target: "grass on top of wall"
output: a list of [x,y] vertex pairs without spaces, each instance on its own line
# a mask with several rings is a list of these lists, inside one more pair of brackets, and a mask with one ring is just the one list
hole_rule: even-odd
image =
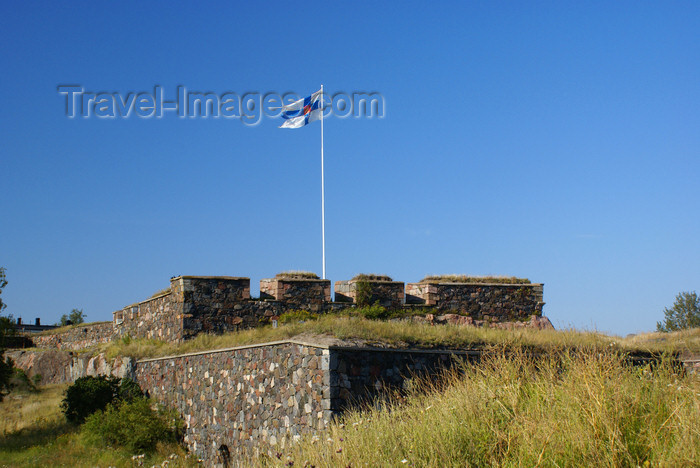
[[421,324],[405,320],[395,321],[368,320],[360,317],[348,316],[323,315],[314,320],[283,324],[276,328],[269,326],[218,335],[202,334],[181,344],[151,340],[127,338],[98,346],[96,350],[108,353],[109,358],[123,355],[138,358],[157,357],[298,338],[305,341],[314,342],[319,336],[341,339],[351,344],[358,341],[370,346],[395,347],[457,349],[463,348],[480,349],[498,346],[517,346],[543,351],[573,348],[612,349],[628,352],[635,351],[662,352],[700,352],[700,329],[671,333],[653,333],[624,338],[606,335],[602,333],[571,330],[535,330],[529,329],[505,330],[465,326]]
[[526,278],[521,278],[505,276],[476,276],[450,274],[446,275],[429,275],[423,278],[419,283],[480,283],[503,284],[531,284],[530,280]]
[[248,460],[249,466],[386,467],[552,466],[642,467],[651,466],[700,466],[700,379],[682,374],[667,359],[654,366],[634,367],[627,365],[622,354],[613,352],[562,353],[538,359],[519,353],[492,353],[479,363],[414,386],[418,389],[407,395],[398,395],[383,407],[349,412],[333,423],[327,431],[303,438],[299,443],[280,448],[275,456]]

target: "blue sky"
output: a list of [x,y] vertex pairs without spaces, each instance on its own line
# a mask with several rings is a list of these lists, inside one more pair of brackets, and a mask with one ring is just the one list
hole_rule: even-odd
[[441,273],[514,275],[545,283],[545,314],[559,327],[595,329],[623,335],[652,329],[679,291],[700,289],[700,130],[700,5],[696,2],[465,2],[269,2],[171,3],[167,2],[73,3],[5,2],[0,8],[0,89],[2,94],[0,172],[3,202],[0,220],[0,266],[7,267],[6,313],[51,324],[73,308],[82,308],[90,320],[111,320],[111,312],[167,286],[171,275],[248,275],[255,290],[260,279],[291,268],[320,272],[320,124],[296,130],[278,129],[279,119],[248,127],[235,119],[181,119],[170,113],[161,118],[67,118],[59,84],[78,84],[88,91],[116,93],[151,92],[156,84],[172,99],[179,84],[201,92],[314,92],[323,83],[329,92],[375,91],[385,98],[385,118],[325,120],[327,275],[334,282],[361,272],[383,273],[406,282]]

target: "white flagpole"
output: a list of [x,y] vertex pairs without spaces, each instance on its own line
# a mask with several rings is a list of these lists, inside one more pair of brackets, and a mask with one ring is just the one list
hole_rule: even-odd
[[321,99],[320,103],[321,109],[321,174],[322,210],[322,279],[326,279],[326,270],[325,247],[325,200],[324,177],[324,172],[323,131],[323,85],[321,85]]

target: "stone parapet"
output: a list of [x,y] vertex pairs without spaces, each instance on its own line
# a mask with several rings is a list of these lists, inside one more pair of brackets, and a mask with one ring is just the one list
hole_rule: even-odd
[[284,302],[292,306],[298,306],[298,308],[304,308],[314,312],[320,311],[324,308],[325,304],[331,301],[331,288],[329,280],[319,279],[274,278],[260,279],[260,299],[272,299]]
[[114,333],[113,322],[96,322],[76,325],[69,328],[61,328],[37,334],[32,334],[30,338],[34,346],[41,348],[46,348],[60,350],[78,350],[104,343],[111,341]]
[[183,319],[182,304],[173,302],[172,288],[170,292],[158,295],[141,302],[126,307],[113,313],[114,329],[114,338],[120,338],[128,336],[132,338],[138,338],[157,339],[167,341],[177,341],[181,339],[183,334]]
[[527,320],[531,315],[541,315],[543,304],[543,284],[457,283],[443,283],[422,282],[406,284],[406,304],[419,304],[433,307],[439,311],[454,311],[471,317],[475,320],[497,321]]
[[345,281],[337,281],[334,286],[335,296],[336,302],[343,302],[358,303],[358,297],[366,304],[371,304],[378,303],[383,306],[388,308],[395,309],[401,308],[404,302],[404,282],[369,280],[357,280],[353,279]]

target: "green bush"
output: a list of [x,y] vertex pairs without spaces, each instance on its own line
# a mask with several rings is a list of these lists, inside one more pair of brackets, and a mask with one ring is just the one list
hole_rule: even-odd
[[33,382],[28,376],[24,370],[19,368],[14,368],[12,376],[10,379],[10,385],[13,391],[26,392],[35,392],[37,391],[36,387]]
[[279,318],[279,322],[284,324],[286,323],[305,322],[303,321],[316,320],[319,316],[310,312],[306,310],[294,310],[292,311],[283,313]]
[[123,447],[133,452],[152,451],[158,442],[177,442],[181,437],[184,426],[174,411],[167,410],[158,405],[153,405],[147,398],[139,397],[127,402],[116,402],[108,405],[104,411],[99,411],[92,414],[87,418],[81,432],[86,440],[94,444],[115,447]]
[[358,307],[364,308],[371,306],[372,290],[371,284],[367,281],[363,280],[356,283],[356,294],[355,301]]
[[387,319],[391,315],[388,309],[382,306],[377,303],[370,306],[360,307],[359,306],[356,310],[357,313],[367,319],[372,320],[383,320]]
[[80,424],[90,415],[97,411],[104,410],[110,403],[123,400],[130,401],[142,395],[140,388],[133,380],[127,378],[121,379],[116,377],[96,376],[87,376],[78,379],[67,388],[64,399],[61,406],[66,417],[72,423]]

